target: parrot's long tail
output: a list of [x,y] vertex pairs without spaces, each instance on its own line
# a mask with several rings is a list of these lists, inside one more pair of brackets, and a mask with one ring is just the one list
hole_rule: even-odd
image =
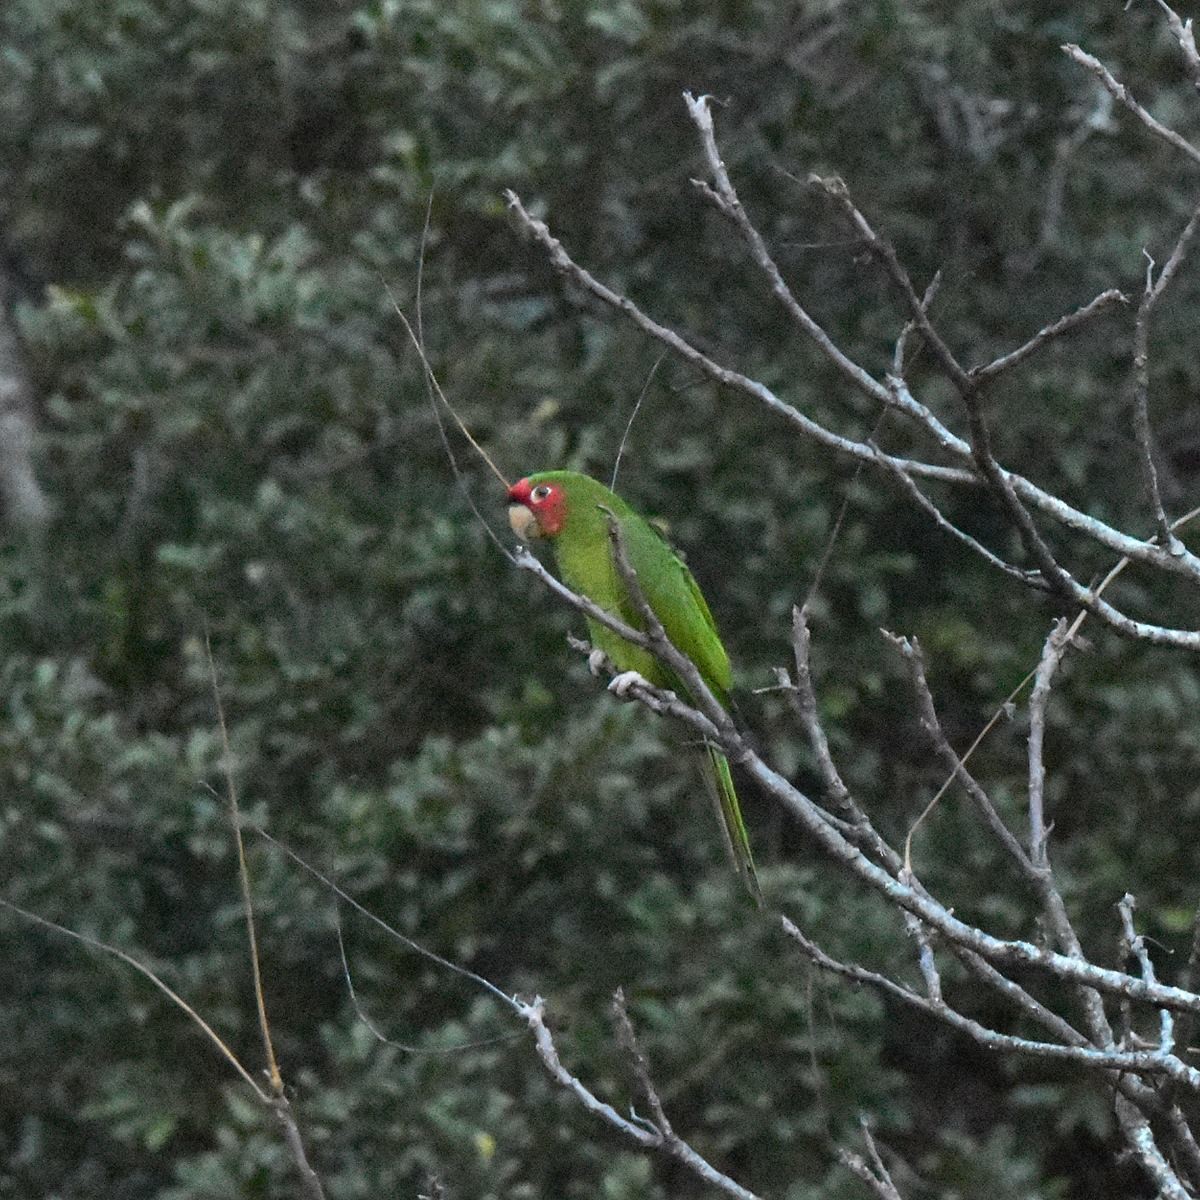
[[760,909],[764,904],[748,836],[741,812],[728,761],[725,756],[713,747],[708,746],[708,755],[712,770],[716,806],[727,848],[736,869]]

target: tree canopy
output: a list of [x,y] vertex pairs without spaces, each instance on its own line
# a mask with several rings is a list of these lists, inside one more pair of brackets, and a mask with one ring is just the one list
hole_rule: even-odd
[[[1164,1186],[1126,1153],[1117,1088],[1065,1061],[998,1054],[934,1017],[821,969],[750,905],[724,858],[682,726],[605,696],[564,638],[583,622],[495,547],[478,514],[509,542],[502,489],[450,424],[451,469],[424,371],[396,308],[419,325],[432,371],[456,411],[508,477],[567,467],[608,479],[624,436],[619,492],[662,526],[703,586],[733,659],[739,723],[766,761],[809,795],[829,782],[775,668],[793,670],[792,607],[807,601],[814,693],[844,784],[897,847],[947,776],[903,657],[878,631],[918,639],[946,740],[960,755],[1040,657],[1054,618],[1076,616],[993,489],[919,480],[948,522],[1046,585],[1034,590],[941,529],[889,473],[836,451],[654,340],[553,262],[530,228],[541,219],[579,268],[825,429],[893,455],[947,465],[894,410],[873,402],[795,324],[729,219],[682,92],[708,96],[724,166],[788,286],[848,358],[884,381],[911,310],[826,181],[837,178],[910,275],[945,343],[968,368],[990,363],[1110,288],[1125,294],[996,378],[984,400],[995,458],[1072,507],[1158,552],[1136,419],[1135,337],[1148,266],[1158,278],[1196,205],[1195,165],[1061,48],[1073,42],[1108,66],[1153,119],[1195,141],[1200,110],[1186,54],[1161,5],[599,0],[10,0],[0,8],[0,279],[17,354],[0,358],[26,398],[8,430],[11,473],[30,429],[28,474],[0,491],[0,898],[138,958],[188,1001],[259,1078],[262,1054],[227,798],[229,765],[244,815],[406,936],[527,1002],[537,994],[565,1067],[622,1116],[652,1117],[610,1009],[617,988],[672,1125],[700,1155],[755,1194],[799,1200],[867,1194],[838,1149],[861,1150],[864,1113],[902,1195],[1124,1197]],[[685,1160],[646,1153],[558,1088],[521,1020],[479,984],[421,957],[349,907],[272,842],[245,831],[266,1004],[291,1106],[327,1196],[642,1198],[706,1194]],[[133,969],[8,911],[0,913],[0,1197],[280,1197],[300,1194],[281,1126],[180,1009]],[[1127,892],[1161,978],[1176,984],[1192,946],[1200,791],[1196,653],[1128,637],[1094,616],[1061,664],[1045,715],[1045,808],[1058,888],[1093,963],[1127,968],[1116,905]],[[738,776],[752,839],[770,901],[837,959],[917,980],[913,929],[819,849],[778,802]],[[955,786],[913,835],[914,870],[957,916],[1004,939],[1055,942],[1012,863]],[[1182,260],[1147,324],[1153,457],[1165,512],[1175,519],[1196,505],[1196,263]],[[975,752],[970,768],[1013,829],[1027,823],[1027,691]],[[1103,598],[1158,627],[1197,628],[1196,579],[1144,560],[1124,572]],[[970,418],[930,338],[912,331],[903,376],[913,398],[965,439]],[[1014,1037],[1030,1023],[935,943],[958,1012]],[[1034,512],[1049,549],[1092,589],[1121,553]],[[231,743],[224,755],[208,647]],[[1038,981],[1048,1005],[1068,986]]]

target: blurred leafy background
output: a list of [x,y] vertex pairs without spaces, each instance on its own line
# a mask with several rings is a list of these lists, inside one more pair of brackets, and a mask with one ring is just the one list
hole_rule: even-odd
[[[1001,1060],[806,968],[738,892],[677,732],[603,696],[562,640],[575,623],[497,555],[454,485],[388,287],[410,313],[428,201],[423,323],[441,383],[508,475],[565,465],[604,475],[659,349],[567,291],[507,219],[500,191],[513,186],[598,276],[834,427],[863,437],[876,417],[785,324],[735,240],[687,183],[701,168],[680,90],[713,93],[722,148],[745,201],[799,292],[848,350],[881,371],[903,319],[878,274],[803,177],[838,172],[923,281],[942,268],[939,321],[969,362],[983,361],[1107,286],[1138,287],[1145,248],[1162,259],[1194,198],[1183,166],[1103,102],[1058,46],[1076,40],[1111,64],[1164,119],[1194,131],[1200,112],[1154,5],[736,0],[8,0],[0,9],[0,253],[37,398],[36,466],[55,516],[40,539],[9,525],[0,544],[0,883],[7,898],[144,956],[253,1062],[258,1048],[203,638],[211,630],[245,809],[400,928],[507,989],[546,995],[567,1063],[621,1110],[638,1099],[607,1025],[608,996],[623,985],[677,1129],[750,1188],[792,1200],[862,1193],[831,1158],[864,1111],[912,1169],[898,1180],[916,1197],[1129,1196],[1142,1181],[1115,1158],[1108,1098],[1060,1070]],[[1053,611],[946,540],[878,478],[859,478],[758,409],[667,360],[649,388],[622,466],[622,492],[668,526],[709,595],[736,661],[744,714],[777,762],[809,788],[817,783],[799,732],[768,685],[844,495],[849,513],[815,603],[818,683],[844,771],[884,828],[901,834],[940,781],[878,627],[921,636],[952,740],[962,745],[1034,661]],[[635,1156],[555,1090],[498,1005],[351,919],[346,944],[362,1005],[406,1051],[377,1042],[350,1007],[327,895],[269,846],[250,846],[269,1004],[296,1107],[330,1197],[416,1196],[434,1175],[453,1197],[682,1197],[700,1193],[672,1164]],[[0,921],[0,1197],[285,1197],[297,1192],[277,1129],[177,1010],[121,966],[5,916]],[[1068,899],[1094,945],[1116,944],[1111,905],[1129,888],[1167,951],[1185,941],[1197,869],[1200,764],[1194,663],[1097,636],[1054,700],[1048,793]],[[1148,532],[1127,417],[1130,315],[1120,313],[1037,359],[995,398],[1001,457],[1099,515]],[[833,872],[746,785],[746,807],[771,894],[843,955],[898,967],[911,951],[896,919]],[[922,872],[968,915],[1028,935],[1027,898],[979,829],[947,799],[919,845]],[[1196,491],[1195,271],[1188,271],[1156,319],[1154,410],[1175,511]],[[1017,815],[1024,749],[1020,718],[992,736],[979,769]],[[980,496],[945,496],[954,518],[1012,554],[1015,541]],[[1194,623],[1195,600],[1130,573],[1124,599]],[[960,415],[929,363],[917,363],[913,386],[953,424]],[[503,529],[502,496],[468,456],[477,503]],[[959,982],[961,1007],[1005,1024],[992,999]],[[1072,546],[1079,574],[1111,564]]]

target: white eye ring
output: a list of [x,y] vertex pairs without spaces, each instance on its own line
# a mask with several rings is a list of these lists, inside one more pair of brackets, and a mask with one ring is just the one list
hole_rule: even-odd
[[539,501],[546,499],[551,493],[551,488],[546,485],[540,485],[533,489],[531,494],[533,499]]

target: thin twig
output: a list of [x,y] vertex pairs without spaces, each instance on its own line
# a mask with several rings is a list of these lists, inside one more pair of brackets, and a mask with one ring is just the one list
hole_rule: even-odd
[[242,832],[236,785],[234,780],[232,754],[208,628],[205,622],[205,649],[222,747],[222,771],[225,779],[230,817],[237,851],[239,884],[246,928],[258,1022],[267,1062],[268,1076],[273,1094],[277,1097],[283,1094],[283,1081],[275,1054],[265,1002],[248,869]]
[[831,800],[847,819],[855,824],[864,825],[868,820],[851,796],[832,757],[828,740],[818,714],[818,704],[811,671],[811,642],[806,605],[794,605],[792,611],[792,641],[795,670],[795,684],[788,689],[800,722],[808,738]]
[[767,278],[772,292],[790,318],[842,374],[859,389],[874,395],[880,403],[887,404],[886,389],[839,349],[827,333],[797,300],[783,278],[763,238],[747,215],[738,198],[718,149],[708,95],[696,97],[686,90],[683,96],[689,115],[699,132],[707,163],[716,185],[715,189],[699,179],[691,182],[701,193],[735,224],[748,246],[755,261]]
[[406,947],[435,964],[474,983],[514,1012],[522,1012],[520,1004],[488,979],[433,951],[398,930],[362,904],[294,850],[258,825],[250,824],[248,828],[276,848],[330,892]]
[[609,1104],[600,1100],[563,1066],[545,1017],[545,1001],[540,997],[535,997],[529,1002],[517,1001],[518,1010],[533,1032],[538,1055],[553,1079],[572,1094],[585,1109],[644,1148],[663,1151],[685,1165],[700,1179],[737,1200],[759,1200],[756,1195],[714,1167],[689,1145],[674,1135],[669,1138],[658,1129],[650,1130],[622,1116]]
[[[836,516],[815,569],[802,608],[808,609],[819,590],[824,574],[835,548],[850,505],[852,493],[862,473],[867,460],[858,460],[850,479],[844,484],[843,493]],[[866,440],[867,445],[875,448],[877,438],[886,420],[889,410],[885,407],[880,412]]]
[[860,1127],[870,1160],[870,1164],[858,1153],[839,1147],[835,1152],[839,1162],[854,1174],[871,1189],[879,1200],[903,1200],[883,1162],[871,1133],[869,1124],[865,1117],[860,1117]]
[[1117,101],[1122,104],[1146,126],[1153,134],[1185,154],[1196,164],[1200,164],[1200,150],[1181,135],[1157,121],[1148,111],[1137,102],[1128,88],[1117,80],[1102,62],[1073,43],[1061,45],[1062,50],[1074,61],[1093,74]]
[[[530,215],[515,192],[504,192],[510,209],[533,239],[541,245],[555,269],[572,280],[586,292],[625,316],[646,333],[668,347],[715,382],[750,396],[795,426],[808,437],[832,450],[857,459],[869,458],[874,462],[875,455],[866,445],[832,432],[781,399],[767,386],[736,371],[722,366],[699,350],[675,331],[653,320],[626,297],[614,292],[573,261],[545,223]],[[897,458],[898,463],[915,476],[962,484],[976,484],[974,471]],[[867,376],[867,394],[885,404],[891,403],[890,392],[882,385],[876,385]]]
[[1115,304],[1128,304],[1128,298],[1118,289],[1110,288],[1096,296],[1092,301],[1071,313],[1065,315],[1045,326],[1023,345],[983,365],[973,368],[970,373],[976,380],[986,382],[1015,367],[1054,339],[1073,331],[1090,319]]
[[[513,191],[504,192],[509,207],[529,236],[542,247],[554,269],[684,359],[713,381],[749,396],[788,421],[806,437],[840,454],[879,465],[876,449],[837,434],[787,404],[762,383],[716,363],[673,330],[651,319],[627,297],[612,291],[574,261],[544,222],[533,218]],[[1062,524],[1123,556],[1200,581],[1200,569],[1167,553],[1153,541],[1132,537],[1077,509],[1018,474],[1006,472],[1014,490],[1025,501]],[[904,413],[918,418],[940,447],[965,465],[950,467],[891,456],[891,463],[911,476],[969,486],[980,486],[984,481],[973,465],[970,444],[941,425],[929,410],[914,399],[902,381],[888,380],[888,386],[867,386],[865,394],[881,402],[899,406]]]
[[418,1046],[398,1041],[384,1034],[367,1013],[358,998],[346,952],[339,909],[335,904],[334,912],[335,928],[343,976],[351,1003],[359,1020],[376,1039],[383,1044],[411,1055],[448,1055],[498,1044],[514,1040],[520,1034],[508,1034],[445,1046]]
[[[1126,893],[1116,906],[1121,919],[1123,939],[1127,953],[1136,958],[1143,978],[1154,981],[1156,974],[1143,937],[1136,932],[1133,921],[1133,913],[1137,902],[1131,893]],[[1173,1054],[1175,1044],[1174,1019],[1170,1011],[1163,1008],[1160,1012],[1160,1029],[1159,1052],[1165,1055]]]
[[884,467],[914,503],[929,515],[941,529],[965,545],[991,565],[1025,585],[1043,591],[1049,591],[1049,586],[1039,571],[1032,571],[1017,567],[1001,559],[976,539],[953,524],[919,488],[913,479],[880,452],[881,462]]
[[[873,255],[883,263],[887,273],[907,305],[917,327],[961,397],[968,416],[970,428],[969,451],[977,469],[1016,528],[1029,556],[1036,562],[1041,576],[1064,600],[1087,608],[1124,637],[1200,652],[1200,631],[1171,629],[1134,620],[1095,596],[1058,563],[1034,522],[1016,485],[1017,477],[1002,469],[992,452],[990,428],[984,411],[981,390],[987,380],[983,375],[965,369],[931,323],[926,310],[892,244],[877,233],[853,201],[843,180],[812,175],[809,182],[823,190],[843,211],[852,225],[863,235]],[[1200,559],[1179,552],[1179,548],[1167,547],[1167,560],[1177,559],[1190,576],[1200,578]]]
[[814,173],[809,175],[808,181],[841,208],[846,218],[862,237],[871,254],[884,265],[886,272],[902,295],[917,330],[947,375],[960,391],[971,387],[970,374],[959,362],[951,349],[931,322],[928,311],[891,243],[879,235],[851,198],[845,182],[839,177],[823,177]]
[[1154,302],[1155,290],[1153,284],[1154,261],[1147,254],[1146,281],[1135,325],[1132,367],[1133,420],[1145,490],[1158,532],[1159,540],[1172,547],[1178,544],[1171,534],[1161,497],[1154,457],[1153,437],[1149,417],[1149,315]]
[[490,980],[430,950],[396,929],[356,900],[335,882],[286,845],[258,826],[250,826],[256,833],[278,849],[332,893],[402,944],[435,964],[476,984],[520,1017],[532,1031],[538,1056],[554,1080],[569,1091],[583,1107],[644,1148],[664,1151],[682,1163],[698,1177],[739,1200],[759,1200],[755,1195],[715,1168],[688,1144],[677,1137],[669,1144],[658,1131],[651,1131],[621,1116],[608,1104],[600,1099],[563,1066],[545,1017],[545,1002],[540,996],[528,1001],[507,994]]
[[1185,21],[1163,0],[1157,0],[1159,8],[1164,12],[1169,26],[1179,45],[1189,72],[1197,89],[1200,90],[1200,57],[1193,34],[1193,23],[1191,17]]
[[1123,1133],[1132,1150],[1150,1177],[1160,1196],[1167,1200],[1194,1200],[1180,1181],[1174,1169],[1158,1147],[1153,1130],[1147,1117],[1122,1096],[1118,1095],[1115,1099],[1114,1110]]
[[640,1047],[629,1015],[623,989],[618,987],[614,993],[611,1008],[617,1043],[629,1058],[632,1068],[649,1106],[655,1125],[665,1140],[670,1140],[676,1136],[664,1110],[661,1098],[651,1077],[648,1063]]
[[148,966],[134,956],[107,942],[78,932],[0,897],[0,906],[31,922],[116,958],[140,973],[165,995],[201,1030],[210,1042],[263,1103],[270,1105],[274,1098],[259,1085],[231,1048],[197,1011]]
[[[414,330],[389,289],[389,294],[394,310],[401,321],[411,342],[416,349],[421,361],[427,387],[432,388],[453,416],[470,443],[489,466],[505,488],[509,486],[503,475],[482,450],[445,396]],[[480,511],[470,491],[452,448],[438,408],[435,402],[432,406],[442,443],[455,480],[475,517],[504,557],[511,561],[511,552]]]
[[[913,333],[917,331],[917,323],[910,319],[903,327],[894,347],[891,376],[896,379],[903,379],[907,369],[907,344]],[[921,301],[922,310],[928,314],[944,279],[940,267],[935,273],[927,287]]]
[[1042,655],[1035,673],[1035,681],[1029,704],[1030,728],[1028,743],[1028,798],[1030,833],[1029,838],[1029,858],[1036,870],[1047,870],[1049,866],[1047,843],[1048,830],[1044,819],[1044,795],[1045,769],[1043,751],[1046,709],[1052,678],[1066,650],[1070,636],[1064,619],[1058,619],[1045,643]]
[[[1036,677],[1036,666],[1020,681],[997,707],[988,721],[979,732],[961,758],[961,763],[964,767],[989,733],[1009,711],[1010,707],[1024,689]],[[917,825],[921,824],[954,781],[957,771],[956,767],[948,776],[919,817],[909,835],[909,842]],[[1116,578],[1122,574],[1132,560],[1125,556],[1115,564],[1093,591],[1098,598]],[[1200,505],[1174,521],[1171,528],[1174,534],[1200,515]],[[1086,619],[1086,610],[1076,615],[1067,636],[1067,640],[1073,639]],[[1197,962],[1200,962],[1200,908],[1198,908],[1196,923]],[[1189,985],[1184,985],[1186,990],[1191,990]]]
[[874,970],[836,959],[800,930],[791,919],[781,914],[779,918],[783,930],[815,965],[828,972],[870,987],[953,1027],[987,1048],[1075,1064],[1080,1067],[1162,1076],[1174,1080],[1194,1092],[1200,1092],[1200,1071],[1187,1065],[1174,1055],[1148,1050],[1102,1049],[1092,1045],[1081,1035],[1075,1032],[1072,1044],[1042,1042],[996,1031],[954,1009],[939,996],[924,995]]
[[1146,278],[1135,324],[1132,381],[1134,424],[1146,492],[1158,530],[1158,539],[1173,555],[1182,556],[1189,553],[1172,531],[1162,503],[1154,460],[1153,443],[1149,413],[1149,334],[1151,314],[1163,293],[1174,277],[1187,254],[1200,222],[1200,205],[1196,206],[1176,242],[1166,264],[1155,281],[1153,260],[1147,255]]
[[[894,905],[912,913],[951,942],[996,963],[1011,966],[1034,966],[1065,982],[1182,1012],[1200,1012],[1200,995],[1106,968],[1070,954],[1062,954],[1024,940],[997,938],[959,919],[920,887],[899,878],[863,854],[822,808],[763,760],[722,711],[722,729],[708,715],[672,694],[648,685],[635,685],[629,693],[653,710],[674,715],[717,744],[752,777],[765,792],[781,804],[824,852]],[[530,555],[517,555],[517,565],[534,573],[566,603],[600,622],[633,644],[651,648],[651,640],[556,580]],[[675,671],[689,661],[667,644],[672,653],[663,652],[664,661]]]
[[254,916],[250,881],[233,770],[233,758],[207,622],[205,622],[205,648],[222,745],[222,766],[238,859],[238,876],[246,927],[258,1021],[268,1065],[268,1076],[272,1092],[270,1105],[281,1126],[295,1165],[311,1200],[324,1200],[324,1188],[309,1160],[301,1131],[284,1087],[273,1044],[266,1006]]
[[639,411],[647,395],[651,384],[666,355],[665,350],[655,361],[649,372],[636,402],[632,410],[621,439],[614,462],[610,485],[610,490],[615,492],[618,475],[626,445],[628,439]]
[[[1027,853],[999,815],[987,794],[966,768],[964,760],[958,759],[943,732],[928,683],[919,646],[915,641],[886,635],[910,664],[921,723],[943,761],[950,769],[949,779],[958,779],[996,837],[1038,894],[1049,926],[1063,951],[1080,962],[1086,960],[1045,855],[1044,842],[1034,842],[1040,849],[1040,858]],[[1079,994],[1092,1038],[1099,1046],[1111,1043],[1111,1033],[1100,996],[1090,987],[1081,987]],[[944,784],[910,829],[905,844],[906,870],[911,870],[911,848],[913,835],[945,790]],[[1045,655],[1035,675],[1043,680],[1038,712],[1035,716],[1035,729],[1040,728],[1049,684],[1049,669]],[[1057,662],[1075,632],[1075,627],[1066,631],[1065,622],[1057,625],[1048,645],[1053,645]],[[1033,764],[1041,762],[1041,737],[1031,737],[1031,795],[1035,788]],[[1040,814],[1040,795],[1030,806]],[[971,749],[982,740],[977,738]]]
[[[897,650],[908,666],[917,702],[918,720],[939,757],[949,772],[949,779],[956,779],[962,786],[997,839],[1026,875],[1032,874],[1032,865],[1020,844],[999,815],[987,794],[952,748],[942,728],[927,678],[922,651],[917,640],[902,637],[883,631],[885,637]],[[911,852],[914,835],[946,789],[944,784],[910,827],[905,840],[904,853],[905,872],[912,872]]]

